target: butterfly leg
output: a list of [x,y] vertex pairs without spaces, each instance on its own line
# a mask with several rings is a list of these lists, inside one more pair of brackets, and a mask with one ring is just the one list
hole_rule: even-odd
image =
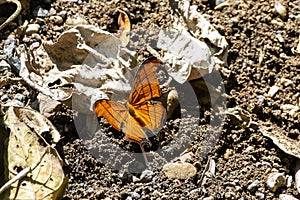
[[145,162],[146,166],[149,167],[150,166],[148,161],[146,152],[145,152],[144,148],[147,144],[148,145],[150,144],[146,142],[142,142],[141,144],[140,142],[140,146]]

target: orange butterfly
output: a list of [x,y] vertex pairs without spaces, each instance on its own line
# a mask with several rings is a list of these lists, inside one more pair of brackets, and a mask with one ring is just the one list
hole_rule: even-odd
[[126,138],[130,141],[140,144],[142,151],[144,152],[143,148],[145,144],[152,146],[148,136],[152,135],[156,136],[157,134],[162,128],[166,120],[166,111],[161,102],[154,100],[161,96],[161,89],[157,78],[157,74],[162,67],[160,61],[154,57],[143,62],[142,64],[136,73],[132,86],[129,101],[124,100],[124,104],[108,100],[98,100],[95,104],[95,111],[98,117],[104,117],[111,124],[113,128],[124,133]]

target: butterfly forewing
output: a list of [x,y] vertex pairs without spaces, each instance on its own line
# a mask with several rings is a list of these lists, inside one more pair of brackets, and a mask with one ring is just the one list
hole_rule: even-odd
[[153,58],[145,61],[140,67],[136,73],[132,86],[131,92],[129,100],[129,103],[133,105],[137,105],[150,100],[161,96],[161,90],[156,76],[156,72],[160,63],[159,59]]

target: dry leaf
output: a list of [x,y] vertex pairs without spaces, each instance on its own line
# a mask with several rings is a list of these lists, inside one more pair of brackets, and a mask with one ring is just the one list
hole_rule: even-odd
[[5,178],[10,184],[5,191],[6,192],[1,193],[1,199],[61,199],[67,185],[67,179],[64,174],[62,167],[62,162],[56,150],[48,144],[44,138],[41,135],[48,131],[53,136],[51,133],[56,131],[48,120],[37,112],[28,108],[20,108],[10,107],[6,113],[4,120],[4,123],[7,129],[10,130],[6,145],[4,150],[6,151],[4,159],[5,163]]
[[[129,71],[136,64],[135,53],[121,47],[121,41],[111,33],[90,25],[79,25],[63,33],[59,38],[57,42],[53,44],[49,43],[45,43],[39,46],[36,43],[31,46],[29,52],[25,48],[21,49],[21,66],[20,75],[25,81],[29,85],[38,91],[56,101],[64,103],[70,107],[72,103],[80,102],[84,104],[75,108],[76,111],[85,112],[90,109],[90,98],[95,92],[95,88],[99,88],[105,91],[129,91],[130,86],[128,81],[124,74]],[[71,98],[74,94],[78,95],[71,102]],[[80,95],[84,99],[76,98]],[[48,117],[52,114],[48,112]],[[43,104],[43,102],[38,103]]]
[[260,132],[265,136],[271,139],[275,145],[276,145],[283,151],[288,154],[296,157],[300,159],[300,142],[296,140],[294,140],[285,135],[285,131],[283,130],[279,127],[273,124],[271,124],[267,122],[260,122]]
[[[163,31],[159,38],[158,44],[166,53],[164,59],[166,59],[168,64],[172,65],[172,70],[171,74],[175,75],[174,79],[181,83],[187,80],[192,80],[203,77],[206,74],[211,72],[216,69],[224,70],[223,74],[229,73],[223,67],[227,65],[228,44],[224,36],[222,36],[197,10],[197,5],[190,6],[190,2],[186,0],[182,1],[174,0],[170,3],[177,15],[174,15],[174,30]],[[208,42],[203,42],[207,40]]]
[[300,193],[300,160],[298,159],[296,160],[295,173],[295,182],[296,184],[295,183],[298,193]]
[[128,35],[131,29],[131,25],[130,20],[128,16],[125,12],[122,11],[121,10],[118,18],[119,32],[119,37],[125,47],[128,43],[129,43],[130,39]]

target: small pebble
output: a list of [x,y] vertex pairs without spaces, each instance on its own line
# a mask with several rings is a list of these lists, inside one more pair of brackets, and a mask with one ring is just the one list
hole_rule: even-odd
[[203,200],[214,200],[214,197],[212,196],[207,197],[203,198]]
[[140,181],[143,182],[143,183],[152,181],[153,175],[154,175],[153,171],[149,170],[144,170],[141,175],[140,177]]
[[190,160],[192,160],[193,154],[192,152],[187,152],[189,153],[186,153],[180,156],[179,158],[181,162],[186,162]]
[[260,95],[258,97],[257,95],[258,102],[262,104],[262,102],[263,104],[265,99],[264,96]]
[[274,6],[276,11],[283,19],[286,18],[287,14],[287,10],[285,6],[279,1],[276,1]]
[[45,9],[44,10],[41,6],[37,6],[33,11],[33,15],[36,17],[43,17],[41,18],[49,16],[49,11]]
[[40,35],[36,33],[35,33],[31,35],[31,38],[35,40],[36,41],[41,41],[41,39],[42,39]]
[[0,63],[0,72],[4,75],[5,75],[11,70],[11,66],[4,60],[1,60]]
[[274,85],[270,88],[270,89],[267,95],[270,97],[272,97],[278,92],[279,88],[278,86]]
[[60,16],[51,16],[50,19],[52,21],[56,24],[59,25],[63,24],[63,18]]
[[286,184],[287,188],[290,188],[292,186],[293,178],[292,176],[287,176],[287,186]]
[[49,12],[49,16],[57,15],[55,14],[57,13],[56,10],[54,8],[50,8]]
[[132,192],[131,197],[134,199],[140,199],[141,195],[136,192]]
[[256,194],[255,192],[255,196],[258,198],[256,199],[265,199],[265,195],[263,193],[259,192],[258,192]]
[[1,96],[0,100],[3,102],[7,101],[8,100],[8,96],[5,94]]
[[163,166],[163,171],[168,178],[179,179],[187,179],[195,176],[197,171],[195,167],[192,164],[188,163],[168,163]]
[[27,35],[31,35],[38,32],[40,28],[40,25],[38,24],[29,24],[25,32]]
[[19,101],[23,101],[25,98],[23,94],[17,93],[16,95],[15,93],[14,99],[15,99]]
[[253,182],[249,185],[248,184],[247,190],[251,191],[255,191],[256,190],[259,183],[259,182],[260,181],[256,180]]
[[300,200],[291,195],[287,194],[280,194],[279,196],[279,200]]
[[88,21],[82,17],[78,16],[79,17],[71,18],[67,18],[66,23],[68,25],[75,26],[77,25],[88,24]]
[[62,11],[57,14],[57,15],[63,17],[61,18],[66,18],[67,14],[67,12],[66,11]]
[[272,192],[276,192],[278,188],[285,186],[286,186],[286,180],[284,176],[284,173],[273,172],[271,173],[270,173],[267,179],[267,184],[270,189]]
[[287,87],[288,86],[293,84],[293,81],[289,79],[283,78],[281,78],[280,81],[280,83]]

